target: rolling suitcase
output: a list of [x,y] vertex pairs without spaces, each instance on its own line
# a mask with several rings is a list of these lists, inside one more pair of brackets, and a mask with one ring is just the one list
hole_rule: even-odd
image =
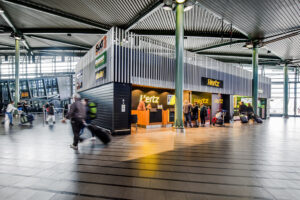
[[87,124],[87,128],[100,140],[105,144],[108,144],[111,140],[110,131],[106,129],[102,128],[101,127],[89,124],[88,126]]
[[247,116],[243,115],[240,115],[241,124],[242,123],[248,123],[248,119]]
[[254,116],[254,120],[258,123],[263,123],[262,119],[256,115]]

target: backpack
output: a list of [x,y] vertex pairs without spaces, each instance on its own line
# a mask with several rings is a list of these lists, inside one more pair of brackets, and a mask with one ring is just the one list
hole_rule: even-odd
[[91,101],[88,105],[89,111],[88,110],[88,115],[91,120],[96,118],[97,117],[96,113],[97,115],[97,107],[96,103],[92,102]]

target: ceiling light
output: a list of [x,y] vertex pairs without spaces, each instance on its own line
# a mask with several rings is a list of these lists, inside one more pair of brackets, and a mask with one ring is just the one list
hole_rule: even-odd
[[252,49],[253,47],[253,43],[247,42],[249,43],[247,43],[242,47],[245,47],[249,49]]
[[190,0],[189,0],[185,2],[184,7],[185,7],[184,10],[185,12],[191,10],[193,7],[195,3],[194,1]]
[[173,1],[171,0],[164,0],[164,4],[163,9],[165,10],[169,10],[167,11],[173,10],[172,4],[173,6]]
[[185,2],[187,0],[176,0],[176,2],[180,4]]

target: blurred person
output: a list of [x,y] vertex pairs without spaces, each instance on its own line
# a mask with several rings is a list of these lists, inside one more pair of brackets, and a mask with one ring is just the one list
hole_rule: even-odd
[[[89,99],[83,99],[82,102],[86,109],[86,113],[85,124],[91,124],[91,123],[94,118],[92,117],[90,117],[94,115],[94,114],[91,109],[90,106],[91,106],[89,102]],[[84,131],[85,125],[84,125],[80,131],[80,135],[82,135]],[[92,136],[91,140],[96,140],[95,136],[93,132],[91,132]]]
[[152,108],[151,103],[149,103],[146,108],[147,108],[147,110],[153,109]]
[[13,126],[13,113],[15,110],[19,110],[18,109],[14,107],[14,101],[11,101],[10,104],[9,103],[6,109],[6,112],[5,113],[9,120],[9,125],[12,126]]
[[143,99],[139,102],[137,109],[139,111],[145,111],[146,110],[145,103],[145,98],[141,98]]
[[200,112],[201,126],[203,126],[204,128],[205,124],[205,119],[207,115],[207,108],[206,107],[202,102],[200,108]]
[[247,110],[248,119],[251,119],[254,115],[254,110],[251,104],[252,103],[248,103]]
[[85,107],[80,100],[81,98],[79,94],[74,94],[73,96],[74,102],[70,107],[70,109],[66,117],[66,118],[71,120],[71,124],[73,132],[74,137],[73,139],[73,143],[69,146],[75,150],[79,149],[78,148],[78,143],[80,138],[79,135],[80,131],[84,125],[86,116],[86,109]]
[[187,126],[187,122],[188,122],[190,127],[192,127],[191,120],[191,114],[192,108],[192,104],[190,104],[188,100],[185,100],[183,107],[183,111],[185,119],[185,123],[184,121],[186,128]]
[[199,113],[199,107],[197,102],[195,102],[193,108],[192,112],[193,114],[193,118],[195,121],[196,128],[197,127],[199,127],[198,117]]
[[240,102],[239,111],[240,114],[244,114],[247,113],[247,106],[243,103],[245,102]]
[[51,121],[52,119],[52,123],[55,124],[55,112],[53,103],[49,103],[51,104],[49,105],[47,113],[48,115],[46,120],[46,124],[48,124],[50,119]]

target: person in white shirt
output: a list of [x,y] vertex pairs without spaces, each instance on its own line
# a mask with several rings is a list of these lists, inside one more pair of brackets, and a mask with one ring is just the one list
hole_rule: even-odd
[[13,122],[12,124],[13,120],[13,111],[18,109],[14,107],[14,101],[11,101],[10,104],[8,104],[5,114],[8,116],[10,122],[10,126],[13,126]]

